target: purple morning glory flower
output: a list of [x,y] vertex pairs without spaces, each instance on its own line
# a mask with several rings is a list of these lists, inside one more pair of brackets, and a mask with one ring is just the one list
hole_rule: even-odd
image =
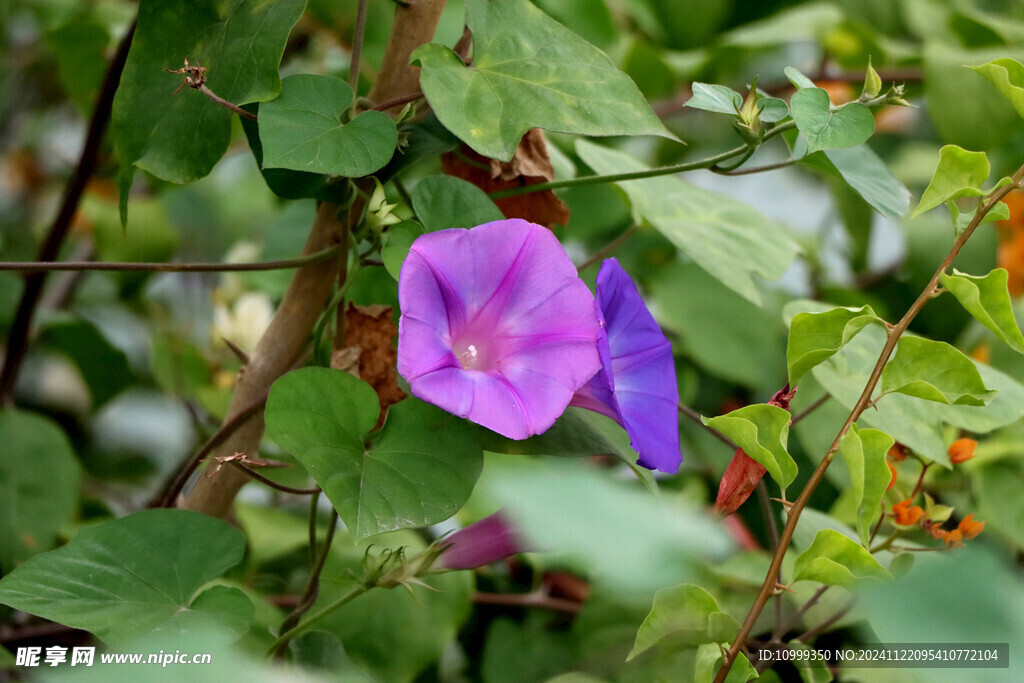
[[439,565],[449,569],[470,569],[486,565],[508,556],[527,551],[514,527],[501,510],[456,532],[444,540],[445,550],[440,558]]
[[548,229],[516,218],[488,223],[469,229],[452,229],[426,234],[416,239],[400,271],[399,286],[400,319],[397,368],[414,395],[449,412],[482,425],[509,438],[521,439],[546,431],[564,411],[572,397],[602,366],[596,346],[599,330],[593,298],[559,242]]
[[633,282],[615,258],[604,260],[597,278],[597,306],[603,325],[598,345],[603,367],[574,397],[570,405],[586,408],[610,417],[626,429],[633,447],[639,454],[638,465],[668,473],[676,473],[681,462],[678,429],[678,390],[671,346],[643,302]]

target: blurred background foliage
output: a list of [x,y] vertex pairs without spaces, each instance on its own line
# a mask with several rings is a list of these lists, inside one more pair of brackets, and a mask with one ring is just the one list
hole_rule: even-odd
[[[912,108],[881,108],[870,146],[917,197],[928,182],[943,143],[988,152],[997,179],[1024,162],[1024,125],[995,87],[962,66],[1005,56],[1024,60],[1024,5],[1014,0],[891,0],[777,1],[535,0],[538,6],[608,54],[637,84],[664,122],[687,146],[649,137],[604,141],[654,165],[708,157],[738,144],[725,117],[684,107],[693,82],[718,83],[744,93],[755,76],[764,92],[787,99],[792,90],[782,70],[793,65],[829,91],[834,104],[857,98],[869,59],[886,83],[905,83]],[[0,499],[15,499],[34,515],[31,544],[17,539],[26,529],[0,519],[0,567],[6,572],[30,555],[56,546],[82,525],[141,508],[223,417],[239,363],[221,338],[251,350],[291,277],[286,272],[234,274],[61,273],[50,277],[35,339],[16,391],[17,405],[47,417],[0,421],[0,476],[25,448],[40,453],[18,476],[60,483],[26,495],[14,476],[0,477]],[[769,173],[732,177],[696,172],[687,181],[753,205],[802,247],[802,255],[779,282],[759,283],[763,303],[758,307],[694,267],[668,240],[645,224],[616,251],[674,344],[682,401],[707,416],[768,399],[786,381],[784,304],[809,297],[839,305],[869,305],[892,322],[916,297],[953,241],[942,211],[894,220],[877,215],[857,194],[828,174],[798,165]],[[584,672],[558,681],[673,679],[695,652],[624,661],[653,595],[652,583],[619,571],[613,584],[594,580],[559,559],[530,555],[480,572],[447,576],[443,593],[420,594],[421,608],[403,590],[370,595],[298,645],[297,657],[311,666],[357,667],[383,680],[539,681],[570,671]],[[134,15],[134,4],[117,0],[21,0],[0,6],[0,259],[32,260],[74,165],[108,57]],[[229,152],[207,178],[179,187],[140,173],[133,189],[126,231],[118,223],[115,156],[107,148],[61,256],[68,260],[167,261],[270,260],[298,256],[314,212],[313,200],[282,201],[269,192],[237,122]],[[925,562],[929,590],[872,598],[830,626],[833,636],[922,642],[972,640],[988,621],[1024,611],[1019,562],[1024,542],[1024,424],[1018,421],[979,438],[977,457],[965,466],[928,473],[926,489],[939,500],[988,521],[985,534],[938,569]],[[265,629],[280,624],[281,610],[302,587],[307,569],[305,504],[249,486],[237,516],[250,541],[246,560],[227,578],[256,600],[256,624],[241,645],[267,647]],[[658,576],[701,584],[736,618],[744,617],[767,566],[765,520],[752,501],[729,528],[744,551],[706,566],[658,567]],[[280,73],[347,75],[355,0],[311,0],[288,42]],[[572,218],[557,234],[578,263],[633,225],[629,204],[616,187],[601,185],[563,191]],[[950,296],[927,305],[911,331],[950,343],[1017,380],[1024,379],[1024,361],[971,319]],[[683,471],[660,482],[667,504],[708,507],[732,452],[685,420]],[[1024,195],[1011,196],[1011,220],[979,230],[956,264],[971,274],[1005,266],[1018,305],[1024,292]],[[847,412],[832,400],[796,427],[790,448],[800,466],[800,488]],[[379,66],[394,12],[391,2],[370,2],[361,86],[365,93]],[[586,484],[562,492],[580,537],[593,539],[593,554],[613,565],[617,549],[587,529],[587,517],[599,504]],[[395,283],[383,268],[366,268],[350,290],[356,303],[396,305]],[[811,504],[849,524],[856,516],[843,506],[844,473],[833,467]],[[409,216],[406,191],[420,178],[440,172],[437,156],[424,159],[386,189],[399,214]],[[568,136],[549,135],[558,176],[590,173]],[[0,271],[0,340],[6,336],[21,290],[20,276]],[[844,589],[832,589],[801,621],[807,631],[832,617],[847,603]],[[463,32],[463,2],[450,0],[434,41],[453,46]],[[483,486],[460,517],[468,522],[491,511],[501,495]],[[363,553],[341,538],[326,576],[339,575]],[[548,599],[545,608],[495,603],[493,595],[525,591]],[[797,414],[825,392],[809,375],[793,404]],[[750,166],[781,161],[789,152],[779,140],[758,151]],[[789,615],[814,591],[799,583],[782,604]],[[0,607],[0,642],[17,631],[9,610]],[[823,680],[795,670],[767,674],[764,680]],[[419,544],[414,535],[400,531],[377,545]],[[887,680],[914,680],[914,672],[889,671]],[[993,640],[1019,639],[1016,635],[989,629]],[[638,553],[673,540],[658,535]],[[265,454],[289,459],[268,443]],[[964,434],[949,426],[946,441]],[[597,268],[581,273],[592,284]],[[949,593],[979,598],[945,600]]]

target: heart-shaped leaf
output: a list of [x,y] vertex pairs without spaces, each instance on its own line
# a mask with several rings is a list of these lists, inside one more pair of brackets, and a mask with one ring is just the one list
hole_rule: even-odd
[[932,178],[913,214],[918,215],[948,201],[963,197],[980,196],[984,194],[982,186],[990,174],[990,165],[985,153],[968,151],[954,145],[946,145],[940,149],[940,158]]
[[397,131],[393,120],[381,111],[364,111],[347,123],[342,123],[342,117],[354,98],[352,88],[340,79],[327,76],[300,74],[283,79],[280,97],[261,105],[259,116],[259,134],[263,149],[263,164],[265,168],[280,168],[348,177],[361,177],[380,169],[391,159],[397,144]]
[[436,44],[422,45],[411,56],[422,67],[420,81],[423,92],[441,122],[474,150],[487,157],[510,161],[522,136],[532,127],[585,135],[658,135],[675,139],[654,114],[634,83],[600,51],[525,0],[466,0],[467,24],[473,35],[474,62],[470,68],[449,48]]
[[789,429],[790,413],[777,406],[765,404],[756,404],[747,406],[718,417],[710,418],[701,417],[705,424],[721,432],[732,440],[750,457],[765,467],[768,473],[780,486],[783,490],[795,479],[798,469],[796,463],[786,450]]
[[418,218],[427,232],[451,228],[468,228],[485,223],[503,219],[504,215],[480,188],[460,178],[444,175],[435,175],[422,179],[410,192],[410,199]]
[[385,429],[369,438],[377,420],[379,405],[377,395],[368,384],[344,372],[320,368],[306,368],[289,373],[274,383],[266,405],[267,434],[296,457],[325,492],[357,540],[383,532],[429,525],[445,520],[460,509],[469,496],[482,467],[482,453],[475,440],[473,429],[463,421],[412,397],[390,408]]
[[281,0],[277,2],[247,2],[243,0],[196,0],[188,4],[187,11],[180,5],[159,0],[144,0],[139,4],[138,25],[113,106],[111,131],[120,161],[122,202],[126,202],[134,165],[163,179],[182,184],[207,175],[229,147],[232,113],[188,88],[172,96],[183,75],[162,73],[163,69],[180,69],[185,58],[206,68],[207,86],[221,97],[238,105],[271,99],[280,91],[279,65],[289,32],[304,10],[306,0]]
[[[730,197],[699,188],[675,177],[664,176],[618,183],[628,196],[637,220],[648,222],[705,271],[730,288],[756,304],[760,304],[759,288],[752,279],[752,274],[771,281],[781,277],[799,250],[798,246],[790,239],[784,226],[773,223],[751,207]],[[609,174],[649,170],[643,164],[626,154],[579,139],[575,149],[586,164],[598,173]]]
[[874,120],[870,110],[864,104],[852,102],[837,108],[832,107],[827,91],[815,87],[799,89],[791,98],[790,108],[798,129],[808,141],[808,154],[815,151],[851,147],[865,142],[874,133]]
[[82,529],[65,547],[34,557],[0,580],[0,603],[91,633],[113,645],[155,630],[172,636],[210,624],[237,635],[247,630],[253,619],[253,603],[238,589],[219,586],[195,595],[197,590],[238,563],[244,554],[245,540],[240,530],[224,522],[193,511],[153,509]]
[[880,381],[882,394],[895,392],[931,401],[955,405],[986,406],[998,392],[988,389],[973,362],[960,351],[946,343],[915,337],[904,337],[899,340],[895,355],[885,366]]
[[880,504],[891,478],[891,473],[885,462],[885,455],[894,443],[894,438],[876,429],[859,429],[856,425],[852,425],[840,444],[839,452],[844,459],[850,478],[850,494],[857,503],[857,533],[864,545],[868,545],[871,526],[881,513]]
[[891,579],[891,576],[866,549],[843,534],[832,529],[823,529],[817,533],[811,545],[798,556],[794,564],[793,581],[808,580],[816,581],[828,585],[836,585],[848,588],[868,582]]
[[805,312],[795,315],[791,320],[789,339],[786,352],[790,386],[796,386],[805,373],[831,356],[849,341],[868,324],[882,321],[868,305],[858,309],[846,308],[838,308],[818,313]]
[[685,584],[658,590],[654,597],[652,608],[638,630],[633,648],[627,657],[627,661],[646,651],[663,640],[669,639],[673,647],[697,645],[731,640],[739,629],[739,624],[734,617],[721,610],[714,597],[704,589],[696,585]]
[[1015,319],[1007,284],[1008,272],[1004,269],[995,269],[983,277],[972,276],[953,269],[953,276],[945,273],[940,275],[940,281],[943,287],[955,296],[964,308],[979,322],[993,332],[1017,352],[1024,353],[1024,337]]
[[56,423],[33,413],[17,411],[0,411],[0,499],[0,570],[6,573],[33,554],[50,549],[55,545],[58,531],[72,521],[77,511],[81,476],[81,469],[65,434]]

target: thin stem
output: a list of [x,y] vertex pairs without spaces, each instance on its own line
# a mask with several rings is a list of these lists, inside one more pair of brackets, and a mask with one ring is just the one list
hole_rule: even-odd
[[912,493],[910,497],[912,501],[917,495],[922,487],[924,478],[928,469],[931,464],[930,462],[927,463],[922,463],[922,468],[918,479]]
[[270,487],[283,492],[298,495],[312,495],[321,492],[320,487],[304,488],[291,487],[277,482],[263,475],[256,470],[237,460],[229,460],[229,464],[241,470],[254,479]]
[[677,407],[679,413],[689,419],[704,430],[732,449],[738,448],[738,446],[722,433],[715,429],[703,423],[700,414],[691,408],[683,404],[679,404]]
[[327,261],[337,256],[341,250],[341,245],[336,245],[305,256],[289,259],[252,263],[165,263],[143,262],[98,262],[88,261],[66,262],[41,261],[31,262],[0,262],[0,271],[17,271],[35,273],[46,271],[133,271],[156,272],[233,272],[279,270],[297,268]]
[[372,107],[372,111],[384,111],[391,108],[409,103],[420,99],[424,97],[424,93],[419,90],[415,91],[415,92],[395,98]]
[[814,628],[809,630],[797,637],[800,642],[809,643],[850,612],[856,603],[856,598],[851,598],[844,607],[837,611],[837,612]]
[[[350,63],[349,78],[349,84],[354,94],[358,92],[360,64],[363,47],[368,0],[359,0],[357,8],[357,14],[353,40],[353,45]],[[351,108],[351,115],[355,117],[358,98],[354,96]]]
[[791,419],[790,426],[792,427],[823,405],[831,396],[830,394],[826,393],[798,414]]
[[310,616],[304,621],[284,632],[272,645],[267,654],[268,658],[279,655],[290,641],[302,634],[327,616],[370,589],[372,585],[364,583],[359,583],[351,588],[345,595]]
[[[294,609],[282,623],[281,631],[286,632],[294,628],[299,622],[302,616],[309,611],[315,603],[319,593],[319,580],[333,541],[339,515],[336,509],[332,508],[329,523],[323,545],[312,566],[310,576],[300,600]],[[315,548],[315,526],[316,508],[311,511],[311,529],[313,533],[312,544]]]
[[219,105],[243,117],[254,121],[258,120],[258,116],[217,95],[204,84],[200,84],[196,89],[210,99]]
[[[111,114],[114,95],[117,90],[135,30],[134,20],[120,43],[107,71],[94,109],[78,164],[65,190],[60,208],[37,255],[38,261],[54,261],[67,234],[88,182],[96,170],[102,140]],[[6,354],[0,374],[0,407],[13,403],[12,394],[20,368],[26,354],[33,316],[40,301],[47,273],[37,272],[28,276],[8,335]]]
[[192,475],[206,456],[230,436],[236,430],[250,418],[264,408],[268,394],[264,394],[261,398],[245,407],[230,419],[224,422],[217,432],[212,435],[195,454],[190,457],[178,471],[158,497],[151,502],[150,507],[173,507],[177,498]]
[[780,641],[783,635],[797,625],[811,607],[817,604],[820,599],[831,586],[823,585],[817,589],[813,595],[802,605],[798,609],[791,619],[780,629],[776,630],[773,634],[772,641]]
[[844,423],[828,451],[812,474],[796,501],[790,507],[786,524],[781,535],[779,547],[774,555],[762,586],[751,608],[734,641],[724,656],[723,664],[715,678],[715,683],[723,683],[741,647],[747,640],[760,614],[775,588],[775,580],[799,519],[813,492],[824,476],[826,470],[834,459],[843,438],[851,426],[867,407],[884,367],[902,334],[928,301],[941,275],[948,270],[967,241],[984,218],[998,203],[1024,179],[1024,165],[1012,177],[1013,182],[994,191],[979,207],[967,228],[960,235],[917,299],[911,306],[901,320],[889,329],[885,343],[868,380],[856,404]]
[[633,224],[614,239],[589,257],[577,266],[577,271],[581,272],[605,258],[616,250],[639,230],[639,224]]
[[[776,552],[779,541],[779,532],[766,484],[762,478],[755,487],[757,498],[768,528],[771,553]],[[776,593],[774,597],[774,613],[775,633],[781,629],[782,623],[783,597],[781,593]],[[778,584],[782,583],[781,569],[776,578]]]
[[538,591],[533,593],[519,594],[491,593],[482,592],[474,593],[473,602],[477,604],[531,608],[536,608],[575,614],[582,610],[582,603],[575,601],[552,597],[542,592]]
[[781,161],[767,164],[755,167],[745,168],[738,168],[726,170],[721,170],[714,168],[708,169],[720,175],[733,176],[737,176],[753,174],[775,170],[793,165],[799,162],[799,160],[791,158]]
[[[714,167],[720,163],[748,153],[751,146],[744,144],[724,152],[701,160],[639,171],[618,174],[587,176],[522,186],[489,193],[491,200],[521,195],[544,190],[563,189],[565,188],[649,178]],[[794,121],[788,121],[774,127],[763,136],[762,143],[796,126]]]

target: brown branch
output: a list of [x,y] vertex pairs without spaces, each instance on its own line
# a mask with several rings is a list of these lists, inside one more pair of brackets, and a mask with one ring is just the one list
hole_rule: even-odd
[[239,411],[230,419],[225,421],[215,434],[211,436],[197,452],[189,457],[170,480],[158,496],[150,503],[149,507],[172,507],[186,484],[199,465],[213,450],[227,439],[239,427],[254,414],[264,407],[267,396],[265,394],[250,405]]
[[406,104],[420,99],[424,97],[423,91],[418,90],[416,91],[373,106],[371,110],[378,111],[385,111],[394,107]]
[[411,54],[417,47],[431,41],[442,11],[445,5],[445,0],[418,0],[396,8],[395,21],[391,32],[379,75],[369,93],[368,98],[371,102],[388,102],[419,90],[419,68],[409,64]]
[[[97,99],[78,164],[66,188],[60,208],[37,255],[37,261],[54,261],[67,234],[88,182],[96,170],[103,137],[111,115],[114,96],[117,90],[135,30],[134,20],[120,43],[107,71]],[[26,354],[34,313],[40,301],[46,278],[46,272],[37,272],[26,277],[24,289],[8,337],[6,356],[0,374],[0,406],[11,404],[13,391],[21,365]]]
[[813,492],[824,476],[826,470],[834,459],[843,438],[851,426],[867,407],[884,368],[900,337],[927,302],[931,299],[941,275],[949,269],[967,241],[984,218],[1004,197],[1024,180],[1024,165],[1013,176],[1013,182],[994,191],[979,208],[969,225],[958,238],[924,289],[899,322],[889,328],[885,343],[868,380],[857,402],[825,455],[796,500],[789,509],[786,524],[781,534],[779,547],[774,555],[763,584],[749,612],[729,650],[724,655],[723,664],[715,678],[715,683],[723,683],[741,647],[747,640],[762,610],[775,589],[777,576],[798,521]]
[[634,223],[614,239],[589,257],[577,267],[577,271],[581,272],[611,254],[623,244],[639,230],[639,224]]
[[[241,371],[227,415],[227,420],[235,419],[242,410],[268,393],[273,382],[294,366],[307,346],[311,332],[330,296],[339,270],[340,258],[308,265],[295,271],[288,289],[266,332],[250,355],[249,362]],[[188,495],[177,502],[179,506],[219,517],[225,516],[237,492],[250,478],[236,468],[226,468],[209,477],[200,477],[196,485]],[[341,244],[343,227],[337,216],[338,206],[325,202],[318,206],[315,220],[304,250],[304,254],[312,254]],[[247,419],[226,439],[219,445],[213,455],[223,457],[238,452],[252,453],[257,452],[264,428],[262,413],[257,413]]]

